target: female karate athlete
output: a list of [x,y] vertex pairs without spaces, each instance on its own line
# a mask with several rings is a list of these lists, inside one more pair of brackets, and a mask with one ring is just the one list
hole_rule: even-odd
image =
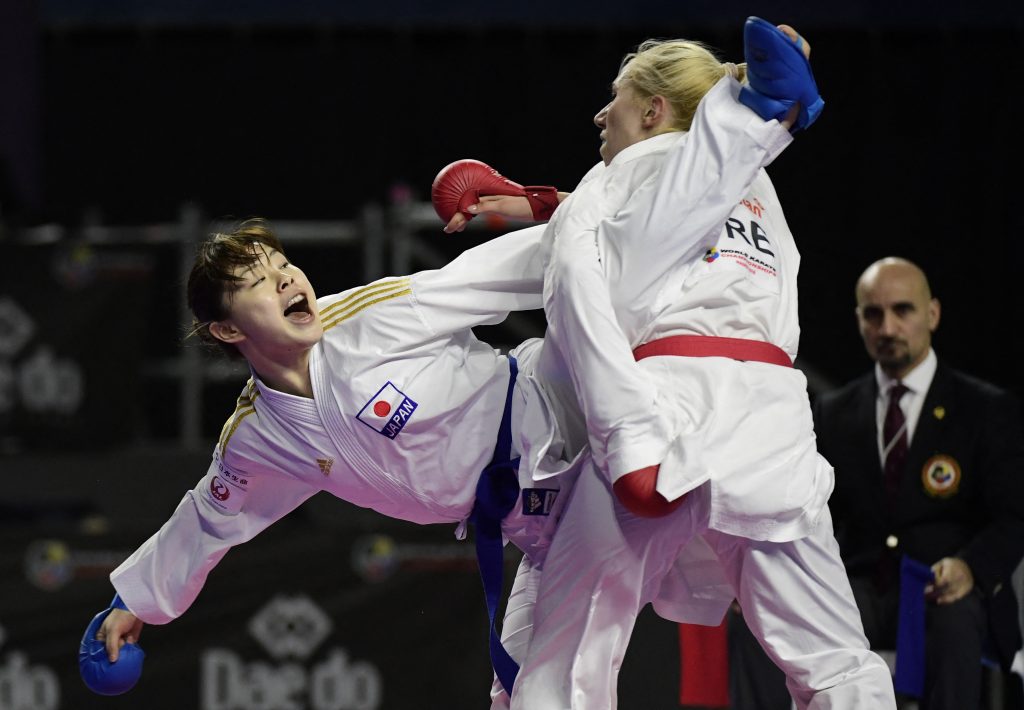
[[[181,615],[194,601],[209,574],[230,547],[247,541],[320,490],[390,516],[419,523],[465,522],[473,508],[478,478],[493,456],[503,411],[511,406],[510,427],[515,434],[529,380],[510,388],[510,360],[473,336],[471,327],[501,321],[509,311],[541,306],[541,272],[536,248],[543,225],[499,238],[467,251],[441,269],[388,279],[318,299],[312,286],[267,226],[256,220],[228,234],[213,235],[200,246],[188,283],[188,297],[198,335],[239,353],[253,372],[220,436],[207,474],[182,500],[168,522],[110,575],[119,600],[96,634],[114,662],[123,643],[137,640],[143,623],[163,624]],[[518,506],[504,519],[502,532],[525,551],[544,546],[546,528],[561,501],[554,499],[540,515],[524,516]],[[526,341],[514,353],[527,373],[538,341]]]
[[[563,365],[585,416],[592,455],[585,458],[539,580],[532,635],[512,700],[512,708],[614,708],[616,703],[615,681],[637,613],[649,601],[663,617],[695,623],[719,624],[732,597],[738,598],[753,632],[787,675],[790,691],[799,707],[896,707],[888,669],[868,647],[834,538],[826,502],[832,487],[832,468],[816,452],[804,377],[791,366],[798,344],[796,281],[799,255],[770,180],[761,169],[786,142],[736,104],[736,99],[796,127],[807,127],[820,109],[816,89],[798,91],[769,110],[704,49],[690,42],[648,42],[622,63],[611,103],[594,118],[602,133],[602,159],[553,215],[542,245],[547,263],[544,285],[548,329],[538,367],[546,390],[563,402],[573,400],[555,373]],[[715,156],[683,147],[743,126],[762,135],[760,148]],[[799,67],[797,43],[760,20],[747,25],[747,49],[757,42]],[[724,163],[734,176],[749,168],[746,183],[715,178]],[[501,210],[497,200],[478,204],[476,212]],[[546,367],[550,353],[561,362]]]

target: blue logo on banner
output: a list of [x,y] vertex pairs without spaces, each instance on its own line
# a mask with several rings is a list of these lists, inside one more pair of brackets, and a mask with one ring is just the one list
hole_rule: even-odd
[[364,406],[357,415],[357,419],[384,436],[393,439],[401,432],[418,405],[394,386],[391,382],[387,382]]
[[558,489],[530,488],[522,490],[523,507],[522,508],[523,515],[541,515],[546,516],[550,514],[558,494]]

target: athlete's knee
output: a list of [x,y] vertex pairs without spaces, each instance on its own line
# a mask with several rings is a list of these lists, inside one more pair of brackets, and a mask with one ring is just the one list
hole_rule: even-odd
[[614,483],[613,488],[616,496],[626,509],[638,517],[655,518],[665,516],[677,509],[683,502],[685,495],[670,502],[656,490],[657,479],[660,466],[654,465],[633,471],[621,477]]

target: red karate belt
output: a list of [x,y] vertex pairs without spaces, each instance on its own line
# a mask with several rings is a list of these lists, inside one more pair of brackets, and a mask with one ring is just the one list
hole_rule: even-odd
[[663,338],[643,344],[633,350],[634,358],[638,360],[655,356],[714,357],[723,357],[741,361],[753,361],[789,367],[793,366],[791,359],[781,348],[768,342],[746,339],[711,336],[689,335],[677,335]]

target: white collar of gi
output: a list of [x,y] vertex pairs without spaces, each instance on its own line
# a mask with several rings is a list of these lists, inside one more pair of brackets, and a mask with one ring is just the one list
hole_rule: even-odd
[[[256,388],[266,404],[268,404],[277,411],[297,419],[314,423],[319,423],[319,416],[316,409],[316,404],[314,399],[299,396],[276,390],[261,380],[255,371],[250,366],[250,371]],[[310,358],[310,367],[311,377],[315,377],[314,372],[314,359],[320,345],[311,349]]]
[[683,131],[674,131],[666,133],[659,134],[626,147],[613,158],[610,165],[618,165],[657,151],[665,151],[687,133]]

